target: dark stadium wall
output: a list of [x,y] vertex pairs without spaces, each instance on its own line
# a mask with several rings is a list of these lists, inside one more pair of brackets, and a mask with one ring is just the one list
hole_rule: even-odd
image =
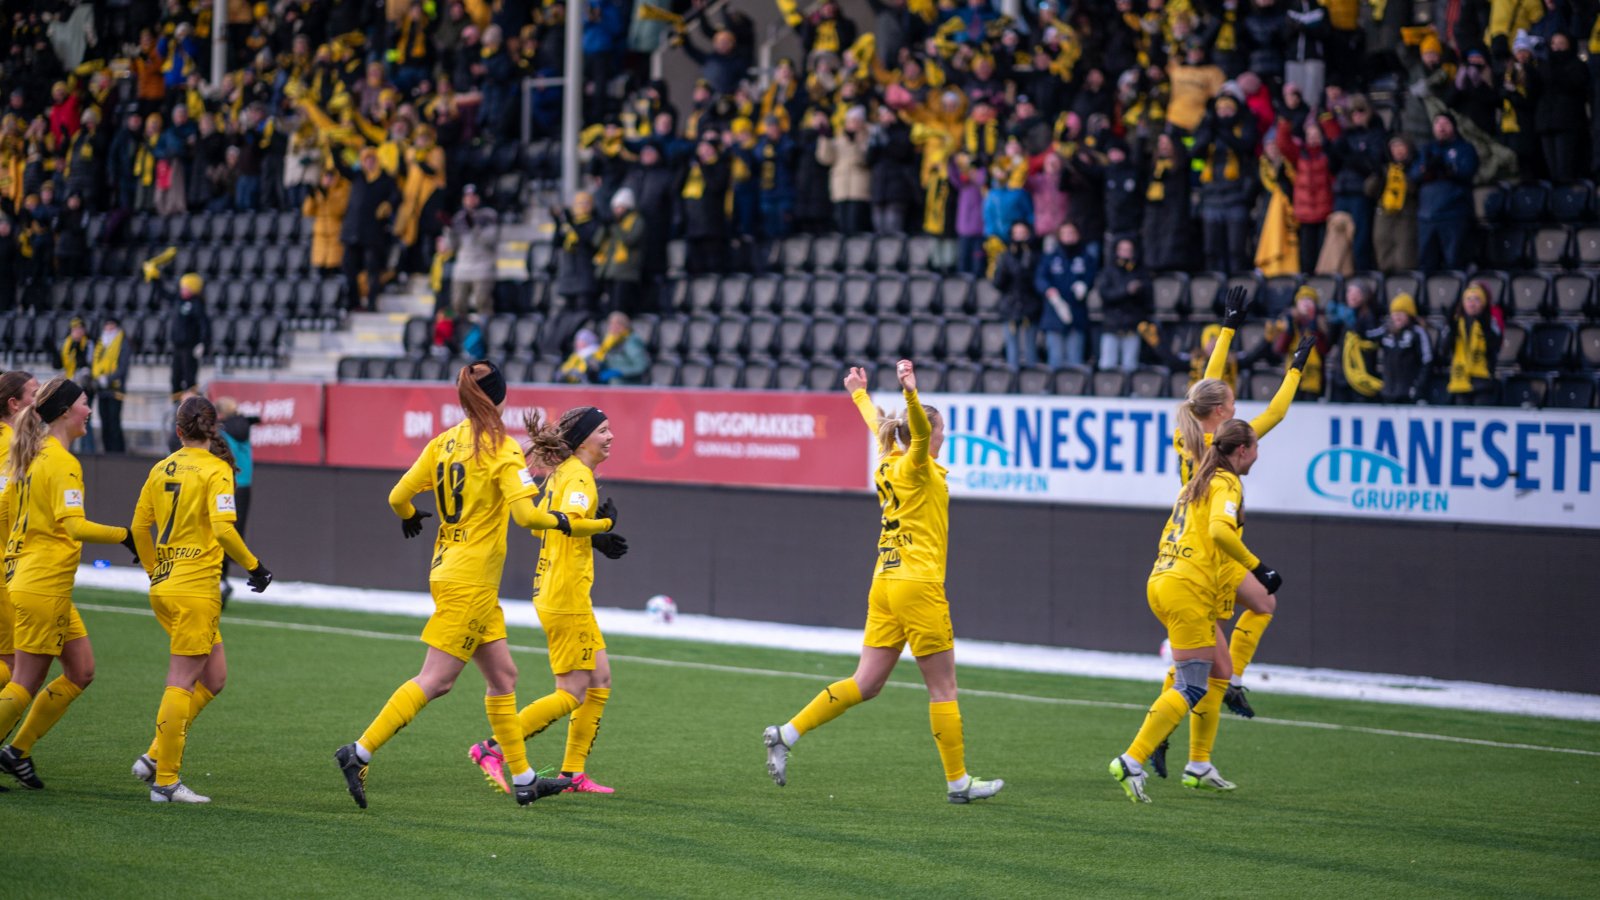
[[[1247,536],[1253,549],[1285,574],[1281,608],[1259,657],[1262,662],[1470,680],[1561,690],[1594,691],[1587,648],[1600,629],[1600,605],[1592,565],[1600,556],[1600,533],[1455,525],[1386,524],[1369,520],[1252,515]],[[598,560],[597,605],[639,608],[654,593],[673,595],[684,613],[849,628],[861,627],[879,515],[871,494],[825,494],[614,482],[603,487],[621,508],[619,532],[629,538],[630,554],[620,561]],[[948,591],[958,635],[969,638],[1155,654],[1163,634],[1145,606],[1144,586],[1162,516],[1158,511],[960,501],[952,505]],[[259,465],[247,540],[281,579],[370,588],[424,590],[429,552],[422,541],[406,543],[384,500],[398,473],[386,471]],[[86,456],[90,518],[109,523],[128,519],[151,460]],[[538,544],[513,532],[502,595],[526,597]]]

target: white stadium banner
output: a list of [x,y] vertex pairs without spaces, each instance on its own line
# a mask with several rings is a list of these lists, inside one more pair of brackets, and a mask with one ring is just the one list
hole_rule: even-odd
[[[1260,460],[1244,483],[1249,509],[1272,512],[1529,526],[1600,528],[1600,415],[1573,411],[1296,403],[1285,420],[1262,441]],[[1124,398],[1046,397],[928,394],[922,401],[944,413],[948,434],[939,459],[948,469],[952,497],[1168,508],[1179,487],[1172,439],[1177,401]],[[878,404],[893,411],[904,406],[899,394],[875,394]],[[1265,409],[1261,403],[1239,403],[1237,415],[1248,419]]]

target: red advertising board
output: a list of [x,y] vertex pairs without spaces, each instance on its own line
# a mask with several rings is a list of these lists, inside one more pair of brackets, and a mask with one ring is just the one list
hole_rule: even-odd
[[232,396],[238,403],[242,413],[260,418],[261,422],[251,430],[251,443],[255,460],[259,462],[318,464],[323,462],[324,385],[319,382],[217,380],[207,384],[208,395],[214,400]]
[[[598,405],[610,419],[616,438],[602,476],[625,480],[860,491],[864,486],[869,442],[854,405],[841,392],[830,394],[567,387],[512,387],[508,393],[504,418],[513,436],[521,433],[524,411],[536,410],[549,420],[578,405]],[[337,466],[405,469],[432,437],[463,419],[454,386],[418,384],[330,384],[327,388],[327,463]]]

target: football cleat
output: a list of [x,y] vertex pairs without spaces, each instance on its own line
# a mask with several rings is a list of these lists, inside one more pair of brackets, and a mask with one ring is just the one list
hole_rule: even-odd
[[368,807],[365,788],[369,765],[360,761],[355,744],[351,743],[338,748],[333,756],[344,777],[349,792],[358,806],[363,809]]
[[485,741],[474,744],[469,750],[469,759],[481,769],[487,782],[493,787],[505,793],[511,793],[510,784],[505,774],[503,754],[499,748]]
[[156,762],[147,754],[141,754],[134,762],[131,769],[133,776],[153,787],[157,773]]
[[1139,803],[1147,803],[1152,802],[1143,788],[1148,775],[1135,767],[1123,756],[1119,756],[1111,761],[1109,768],[1110,774],[1116,779],[1132,802]]
[[1182,781],[1183,786],[1193,789],[1222,792],[1231,791],[1237,788],[1235,784],[1224,779],[1214,766],[1210,766],[1203,773],[1188,767],[1184,770]]
[[522,806],[529,805],[541,798],[560,793],[568,789],[572,785],[572,780],[564,777],[550,778],[536,776],[533,781],[526,785],[512,785],[517,803]]
[[565,792],[608,794],[616,793],[613,788],[599,784],[591,779],[584,773],[580,772],[571,777],[571,784]]
[[1169,748],[1169,740],[1163,740],[1155,749],[1147,763],[1154,771],[1157,776],[1164,779],[1168,777],[1166,762],[1166,755]]
[[151,785],[150,794],[151,801],[159,803],[168,802],[172,803],[205,804],[211,802],[209,797],[199,795],[180,781],[168,786]]
[[780,726],[774,725],[766,728],[763,733],[763,740],[767,750],[767,772],[778,787],[786,786],[786,768],[790,747],[784,743]]
[[44,789],[44,783],[37,776],[31,757],[22,755],[12,747],[8,745],[0,752],[0,771],[10,775],[20,783],[23,787],[34,790]]
[[1005,784],[1002,779],[984,780],[974,777],[969,777],[969,784],[965,789],[958,791],[949,791],[947,795],[949,802],[956,804],[965,804],[975,800],[988,799],[1001,791]]
[[1229,710],[1238,715],[1245,718],[1252,718],[1256,715],[1246,696],[1247,689],[1240,685],[1230,685],[1223,695],[1223,701]]

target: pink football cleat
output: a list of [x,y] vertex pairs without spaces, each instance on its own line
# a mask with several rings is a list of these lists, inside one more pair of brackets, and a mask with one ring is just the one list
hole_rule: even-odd
[[484,741],[473,745],[469,750],[469,759],[481,769],[487,782],[502,792],[510,793],[510,788],[505,772],[503,755],[498,746],[493,746]]
[[572,776],[571,786],[567,788],[565,792],[579,792],[605,794],[611,794],[615,792],[613,788],[599,784],[591,779],[583,772]]

